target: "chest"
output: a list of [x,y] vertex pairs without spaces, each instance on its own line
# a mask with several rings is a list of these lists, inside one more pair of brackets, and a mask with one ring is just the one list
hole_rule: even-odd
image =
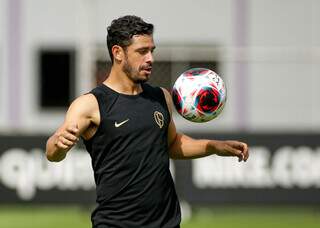
[[166,134],[170,118],[167,108],[157,100],[140,97],[136,99],[132,99],[120,98],[116,100],[102,118],[102,123],[104,126],[108,135],[111,137],[142,138],[155,138],[160,137]]

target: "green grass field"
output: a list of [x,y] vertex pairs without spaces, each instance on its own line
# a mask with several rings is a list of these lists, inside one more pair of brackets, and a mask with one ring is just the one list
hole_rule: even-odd
[[[200,209],[194,210],[192,218],[182,224],[181,228],[249,228],[320,228],[320,208],[313,208],[265,207],[219,207],[211,209]],[[86,228],[90,228],[90,210],[76,207],[56,207],[4,206],[0,206],[0,228]]]

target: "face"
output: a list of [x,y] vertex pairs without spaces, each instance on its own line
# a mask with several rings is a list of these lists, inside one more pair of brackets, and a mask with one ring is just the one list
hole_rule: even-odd
[[154,60],[153,57],[153,53],[155,46],[153,41],[153,37],[149,35],[136,35],[132,37],[132,44],[128,46],[124,52],[124,58],[122,68],[124,73],[135,83],[142,83],[147,81],[150,77],[152,69],[152,64]]

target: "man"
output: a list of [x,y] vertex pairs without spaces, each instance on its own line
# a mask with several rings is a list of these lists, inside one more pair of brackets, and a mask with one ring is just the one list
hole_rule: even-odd
[[119,227],[139,228],[144,227],[150,228],[157,227],[173,228],[180,226],[180,208],[173,181],[169,169],[169,157],[175,159],[185,159],[198,158],[214,154],[224,156],[237,156],[240,161],[246,161],[249,157],[247,144],[235,141],[196,140],[177,132],[172,117],[172,103],[170,94],[167,90],[151,86],[145,83],[149,79],[152,70],[154,45],[153,38],[153,25],[145,22],[141,18],[134,16],[124,16],[113,21],[108,28],[107,42],[110,55],[113,65],[109,76],[104,82],[89,93],[78,97],[70,106],[66,114],[65,121],[57,131],[48,139],[46,153],[49,161],[60,161],[64,159],[67,153],[78,141],[81,136],[87,149],[91,156],[97,190],[97,207],[92,214],[92,223],[94,228]]

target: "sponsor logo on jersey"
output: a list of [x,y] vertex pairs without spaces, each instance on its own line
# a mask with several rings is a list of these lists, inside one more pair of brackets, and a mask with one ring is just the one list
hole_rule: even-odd
[[121,126],[130,120],[128,119],[125,120],[119,123],[117,123],[117,120],[114,124],[114,126],[117,128]]

